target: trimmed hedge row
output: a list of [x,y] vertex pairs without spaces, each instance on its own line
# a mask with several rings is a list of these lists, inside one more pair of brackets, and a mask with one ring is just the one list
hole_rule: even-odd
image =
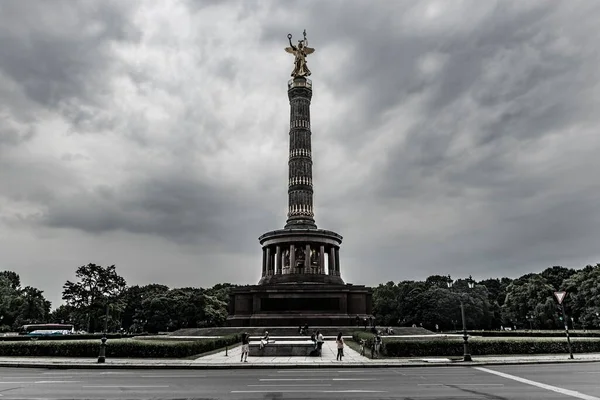
[[[548,330],[544,331],[536,330],[531,331],[527,330],[515,331],[468,331],[469,335],[487,337],[559,337],[565,337],[565,329],[561,330]],[[600,338],[600,331],[597,330],[591,331],[573,330],[569,330],[569,335],[572,337],[593,337]],[[456,334],[462,334],[462,331],[456,331]]]
[[[473,336],[492,337],[565,337],[565,330],[528,330],[506,331],[473,331],[469,330],[468,333]],[[572,337],[600,337],[600,331],[596,330],[592,331],[585,331],[577,329],[579,330],[569,330],[569,335]],[[458,334],[462,335],[463,331],[453,331],[452,334]]]
[[[179,341],[173,342],[155,340],[116,339],[106,341],[106,357],[121,358],[183,358],[207,352],[240,342],[240,335],[232,335],[213,339],[205,339],[183,342]],[[100,349],[100,340],[78,340],[76,341],[34,341],[0,342],[0,356],[19,356],[82,357],[97,357]]]
[[[0,342],[9,341],[24,341],[39,340],[66,341],[81,340],[100,339],[104,335],[100,333],[101,334],[83,334],[61,335],[52,335],[30,336],[26,335],[10,336],[0,336]],[[107,339],[112,339],[129,338],[141,335],[115,334],[106,334]]]
[[[553,339],[546,338],[540,340],[535,338],[515,340],[509,338],[487,339],[469,338],[470,354],[475,355],[497,355],[520,354],[549,354],[568,353],[566,337]],[[381,350],[382,355],[390,357],[452,356],[461,356],[463,352],[463,342],[461,338],[438,339],[414,341],[383,337],[383,344]],[[583,339],[571,340],[573,353],[600,352],[600,340],[594,338],[589,340]],[[359,343],[361,338],[366,340],[366,348],[370,350],[373,340],[373,335],[357,332],[352,337]]]

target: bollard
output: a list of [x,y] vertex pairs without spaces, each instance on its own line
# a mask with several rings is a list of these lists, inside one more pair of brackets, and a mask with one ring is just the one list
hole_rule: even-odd
[[226,344],[226,352],[225,356],[228,356],[228,347]]
[[97,362],[100,363],[105,363],[106,347],[106,343],[107,339],[104,335],[101,339],[101,341],[100,350]]

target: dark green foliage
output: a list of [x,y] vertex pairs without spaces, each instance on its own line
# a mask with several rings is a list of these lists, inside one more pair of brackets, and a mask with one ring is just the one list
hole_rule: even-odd
[[[469,331],[469,335],[487,337],[561,337],[565,337],[565,330],[542,330],[544,331],[536,330],[532,331],[528,330],[526,331],[522,330],[512,331]],[[570,331],[569,334],[572,337],[600,337],[600,331]],[[455,334],[462,334],[462,331],[456,331]]]
[[[11,336],[0,336],[0,341],[17,341],[21,342],[26,341],[67,341],[86,340],[95,339],[100,340],[104,335],[100,333],[98,334],[83,334],[61,335],[32,336],[25,335]],[[125,338],[134,337],[134,335],[119,334],[110,334],[110,333],[105,336],[109,339],[118,339]],[[138,336],[145,336],[143,335],[135,335]]]
[[42,291],[36,288],[29,286],[22,288],[19,275],[11,271],[0,271],[0,332],[5,332],[18,329],[19,326],[23,324],[45,322],[48,317],[51,305],[45,298]]
[[[241,340],[237,334],[216,339],[205,339],[193,341],[164,341],[125,339],[107,340],[106,356],[116,358],[181,358],[201,354],[237,343]],[[94,358],[98,356],[100,344],[100,340],[56,341],[32,341],[0,342],[0,356],[75,357],[83,357]]]
[[448,276],[432,275],[424,281],[403,281],[396,284],[391,281],[385,284],[381,284],[373,291],[373,311],[377,326],[410,326],[414,324],[434,331],[437,324],[441,330],[460,329],[462,325],[459,306],[461,299],[465,307],[466,324],[468,329],[498,329],[502,326],[521,329],[559,329],[565,327],[553,293],[559,289],[568,291],[564,304],[569,328],[587,329],[600,327],[600,264],[577,270],[556,266],[548,268],[540,273],[528,273],[516,279],[504,278],[491,278],[475,282],[474,288],[469,288],[465,279],[456,279],[451,290],[447,287]]

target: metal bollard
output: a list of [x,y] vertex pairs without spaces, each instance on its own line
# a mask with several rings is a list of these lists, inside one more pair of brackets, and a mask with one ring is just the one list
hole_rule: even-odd
[[225,356],[228,356],[228,347],[226,344],[226,352]]

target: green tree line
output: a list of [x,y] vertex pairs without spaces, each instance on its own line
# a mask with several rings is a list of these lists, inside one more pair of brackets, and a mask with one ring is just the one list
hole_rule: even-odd
[[548,268],[540,273],[529,273],[515,279],[506,278],[491,278],[473,282],[473,288],[469,288],[467,279],[457,279],[450,289],[448,285],[449,277],[437,275],[431,276],[424,281],[413,281],[389,282],[374,289],[373,300],[373,312],[379,325],[388,326],[408,326],[415,325],[434,330],[437,324],[440,330],[461,329],[460,300],[464,303],[466,324],[469,329],[497,329],[504,327],[523,329],[555,329],[564,327],[562,313],[554,296],[554,292],[563,290],[567,292],[564,304],[569,327],[581,329],[600,328],[600,263],[594,266],[590,265],[578,270],[557,266]]
[[[515,279],[505,278],[491,278],[478,281],[470,289],[467,279],[457,279],[450,289],[447,276],[433,275],[422,281],[387,282],[373,289],[373,313],[378,326],[421,326],[433,330],[438,326],[440,330],[461,329],[460,302],[464,304],[468,329],[497,329],[501,327],[544,329],[563,328],[562,314],[553,295],[555,291],[565,290],[568,294],[564,303],[570,328],[600,328],[600,264],[579,269],[572,269],[559,266],[550,267],[540,273],[529,273]],[[51,311],[51,305],[40,290],[30,286],[22,287],[19,275],[12,271],[0,271],[0,332],[13,331],[27,323],[73,323],[77,329],[88,332],[119,331],[156,333],[181,329],[220,326],[226,321],[230,289],[236,285],[218,284],[210,288],[172,288],[159,284],[128,286],[124,278],[118,274],[114,265],[104,267],[96,264],[87,264],[76,269],[74,281],[68,281],[63,285],[62,298],[65,303]]]

